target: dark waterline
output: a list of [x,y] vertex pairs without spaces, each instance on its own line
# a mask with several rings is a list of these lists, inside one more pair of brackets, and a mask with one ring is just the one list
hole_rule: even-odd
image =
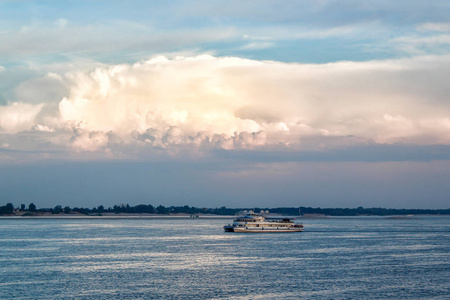
[[210,219],[57,219],[0,220],[0,296],[6,299],[149,299],[153,298],[184,299],[312,299],[395,299],[440,299],[450,296],[450,217],[421,217],[417,219],[348,218],[304,220],[305,232],[286,234],[239,234],[223,232],[222,226],[230,220]]

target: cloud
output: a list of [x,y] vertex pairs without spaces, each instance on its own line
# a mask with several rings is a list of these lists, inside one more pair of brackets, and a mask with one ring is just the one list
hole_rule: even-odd
[[0,48],[0,56],[2,61],[21,60],[39,61],[40,58],[45,57],[45,61],[59,60],[68,61],[73,57],[98,57],[106,54],[124,57],[123,51],[133,52],[128,56],[147,56],[151,53],[160,53],[166,51],[177,51],[181,48],[185,49],[196,48],[203,43],[208,43],[220,41],[226,41],[238,35],[233,26],[211,26],[207,28],[192,28],[188,27],[176,28],[161,28],[150,22],[138,23],[132,20],[104,20],[100,23],[95,24],[71,22],[65,19],[59,19],[53,22],[49,21],[34,22],[18,28],[13,28],[3,33]]
[[72,139],[72,144],[73,148],[79,151],[96,151],[105,147],[108,143],[108,137],[105,133],[101,132],[94,132],[96,131],[87,132],[81,129],[75,129]]
[[244,50],[249,50],[264,49],[269,48],[274,46],[274,44],[270,42],[253,42],[249,43],[241,48]]
[[35,123],[36,118],[43,106],[43,104],[35,105],[17,102],[6,106],[0,106],[0,131],[8,133],[15,133],[26,130],[30,129]]
[[[411,29],[420,24],[418,28],[425,31],[442,30],[448,27],[447,6],[441,2],[423,4],[423,1],[398,1],[391,3],[384,1],[369,4],[361,1],[340,1],[338,5],[333,1],[287,1],[282,4],[272,1],[251,1],[247,3],[230,5],[227,1],[188,1],[174,5],[133,3],[127,6],[117,3],[110,3],[107,15],[101,6],[86,4],[81,6],[73,4],[64,4],[49,11],[41,8],[36,8],[39,13],[30,22],[27,13],[29,9],[27,4],[14,3],[15,10],[5,6],[3,10],[9,12],[0,23],[2,42],[0,46],[1,63],[14,61],[61,60],[69,61],[73,56],[112,61],[120,61],[119,57],[131,61],[157,53],[196,49],[203,53],[212,49],[220,54],[239,53],[244,46],[246,52],[277,48],[281,42],[296,43],[295,47],[301,47],[300,41],[320,39],[332,47],[338,37],[345,39],[347,47],[352,42],[352,51],[361,52],[361,44],[370,43],[371,47],[386,43],[386,36],[397,37],[411,33]],[[250,43],[241,40],[243,35],[258,37],[263,36],[271,40]],[[167,14],[175,17],[166,19]]]
[[391,41],[395,46],[398,50],[416,55],[421,55],[428,53],[449,53],[450,38],[450,34],[437,34],[439,35],[423,36],[405,36],[393,39]]
[[424,24],[420,24],[417,28],[418,31],[432,31],[445,32],[449,32],[450,34],[450,23],[422,23]]
[[432,23],[421,23],[415,26],[415,31],[397,36],[391,39],[387,44],[394,47],[397,51],[414,55],[437,54],[443,55],[449,53],[450,37],[450,23]]
[[42,103],[59,102],[63,96],[67,94],[67,91],[62,80],[61,76],[55,73],[47,73],[45,76],[31,79],[20,83],[15,88],[14,92],[17,100],[22,102],[33,103]]
[[[39,93],[40,83],[55,82],[55,90],[52,94],[49,83],[39,98],[41,102],[36,104],[17,102],[0,108],[0,125],[3,132],[14,133],[27,130],[42,134],[47,143],[65,146],[70,151],[106,152],[110,155],[133,155],[138,148],[145,152],[163,149],[176,152],[186,148],[192,151],[209,151],[213,149],[294,149],[298,151],[322,151],[327,149],[351,147],[370,143],[387,144],[398,143],[416,145],[450,144],[450,104],[448,98],[450,87],[445,82],[450,70],[450,56],[430,56],[396,60],[361,62],[343,62],[324,64],[294,64],[251,60],[234,57],[216,57],[204,55],[193,57],[157,57],[133,64],[103,65],[89,71],[78,70],[33,80],[26,84],[28,94]],[[54,95],[64,95],[57,105],[52,104]],[[14,148],[15,143],[4,136],[2,142]],[[46,94],[49,100],[44,102]]]

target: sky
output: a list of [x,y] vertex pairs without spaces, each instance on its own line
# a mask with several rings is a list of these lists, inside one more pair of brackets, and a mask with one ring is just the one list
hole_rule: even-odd
[[77,207],[111,206],[120,204],[187,205],[201,207],[273,207],[290,206],[333,207],[450,208],[450,1],[384,1],[339,0],[289,1],[0,1],[0,204],[10,202],[16,205],[33,203],[40,207],[66,206]]

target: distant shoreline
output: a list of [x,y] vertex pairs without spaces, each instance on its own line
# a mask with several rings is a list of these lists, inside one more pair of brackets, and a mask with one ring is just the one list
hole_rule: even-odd
[[234,218],[234,215],[201,215],[179,214],[169,214],[165,215],[155,214],[129,214],[125,213],[121,214],[115,214],[106,213],[102,214],[93,214],[89,215],[79,214],[57,214],[23,215],[6,215],[0,216],[0,219],[4,218],[7,219],[196,219],[200,218],[205,219],[227,219]]
[[27,206],[23,204],[16,208],[12,203],[8,203],[0,208],[0,216],[11,217],[17,216],[22,218],[29,217],[34,218],[38,217],[65,218],[87,217],[116,218],[195,218],[199,217],[208,218],[230,218],[238,214],[248,211],[252,211],[281,216],[290,216],[305,219],[314,219],[334,217],[351,217],[372,216],[402,218],[407,218],[411,216],[426,215],[450,215],[450,209],[400,209],[378,208],[366,208],[362,207],[352,208],[322,208],[302,207],[248,208],[228,208],[224,206],[217,208],[207,208],[191,207],[187,205],[166,207],[161,205],[157,206],[142,204],[134,206],[122,204],[107,208],[101,205],[97,207],[89,208],[82,208],[57,205],[53,208],[38,208],[32,202]]
[[[202,215],[176,214],[169,215],[147,214],[113,214],[93,215],[71,214],[57,214],[53,215],[33,215],[35,216],[6,215],[0,216],[0,220],[4,219],[13,220],[52,219],[111,219],[154,219],[154,220],[161,219],[189,219],[193,220],[198,219],[232,219],[236,217],[235,215],[212,215],[208,214]],[[294,216],[297,220],[320,219],[358,219],[367,217],[367,218],[390,219],[417,219],[421,217],[450,217],[449,215],[431,215],[427,214],[419,215],[412,215],[408,216],[404,215],[395,215],[385,216],[371,215],[349,216],[328,216],[320,214],[306,214],[308,215]]]

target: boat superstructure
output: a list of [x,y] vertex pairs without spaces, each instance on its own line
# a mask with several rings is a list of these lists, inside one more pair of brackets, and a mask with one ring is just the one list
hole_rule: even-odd
[[295,218],[290,217],[278,216],[270,216],[263,212],[259,213],[255,213],[252,211],[246,212],[246,211],[234,219],[232,224],[226,225],[224,227],[225,232],[241,232],[258,233],[293,232],[299,232],[303,231],[303,225],[295,222]]

